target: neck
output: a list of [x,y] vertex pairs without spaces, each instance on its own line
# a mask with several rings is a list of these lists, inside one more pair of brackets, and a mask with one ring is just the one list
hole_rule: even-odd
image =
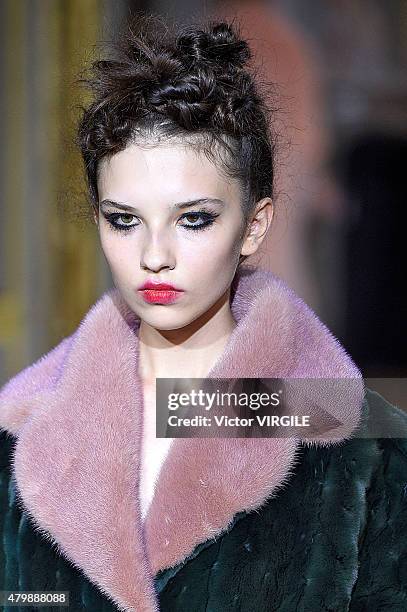
[[230,307],[230,287],[227,292],[207,311],[185,327],[173,330],[158,330],[142,321],[139,330],[140,370],[142,378],[145,384],[153,384],[156,378],[185,378],[204,378],[223,351],[233,330],[236,326]]

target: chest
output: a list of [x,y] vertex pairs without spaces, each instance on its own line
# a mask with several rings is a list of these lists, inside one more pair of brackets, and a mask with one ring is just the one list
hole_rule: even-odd
[[173,438],[156,438],[156,392],[155,383],[150,385],[145,385],[143,389],[143,429],[141,451],[140,497],[142,514],[144,517],[154,494],[155,483],[158,479],[160,471],[171,446]]
[[148,441],[148,444],[153,444],[155,439],[156,423],[156,392],[155,383],[144,385],[143,390],[143,443]]

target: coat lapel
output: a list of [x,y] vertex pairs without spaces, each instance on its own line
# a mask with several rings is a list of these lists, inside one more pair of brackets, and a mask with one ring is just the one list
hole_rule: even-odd
[[[75,332],[37,362],[13,378],[0,392],[0,426],[18,437],[12,462],[18,494],[36,529],[54,542],[60,551],[125,612],[159,610],[153,579],[159,570],[176,565],[190,555],[197,545],[224,532],[231,524],[235,513],[257,509],[284,486],[293,470],[299,454],[300,438],[236,439],[175,438],[161,470],[154,495],[143,525],[138,498],[143,420],[143,396],[138,371],[138,337],[139,321],[126,305],[116,289],[110,289],[89,311]],[[337,377],[362,379],[360,373],[339,343],[306,305],[281,281],[268,272],[248,268],[238,271],[232,287],[232,311],[237,324],[225,350],[207,378],[314,377]],[[324,406],[330,415],[340,420],[339,435],[305,442],[326,444],[339,442],[351,436],[360,421],[363,382],[346,403],[330,396]]]

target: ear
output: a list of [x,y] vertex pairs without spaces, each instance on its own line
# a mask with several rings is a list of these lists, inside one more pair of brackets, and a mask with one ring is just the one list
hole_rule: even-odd
[[99,214],[98,209],[97,211],[94,205],[93,208],[93,215],[94,221],[97,226],[99,226]]
[[247,227],[246,234],[241,250],[241,255],[248,256],[253,254],[257,251],[265,237],[274,217],[274,204],[270,197],[265,197],[257,203],[251,220]]

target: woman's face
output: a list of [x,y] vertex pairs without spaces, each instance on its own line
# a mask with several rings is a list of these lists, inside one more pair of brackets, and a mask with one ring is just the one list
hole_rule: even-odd
[[[143,321],[157,329],[166,330],[182,328],[195,320],[217,302],[229,289],[236,270],[244,238],[240,185],[237,181],[225,179],[205,156],[188,147],[165,143],[148,149],[133,144],[111,157],[101,160],[98,177],[99,209],[98,223],[102,248],[110,268],[114,282],[129,306]],[[147,281],[168,283],[182,290],[173,301],[162,303],[155,298],[156,294],[150,293],[150,302],[140,287]]]

